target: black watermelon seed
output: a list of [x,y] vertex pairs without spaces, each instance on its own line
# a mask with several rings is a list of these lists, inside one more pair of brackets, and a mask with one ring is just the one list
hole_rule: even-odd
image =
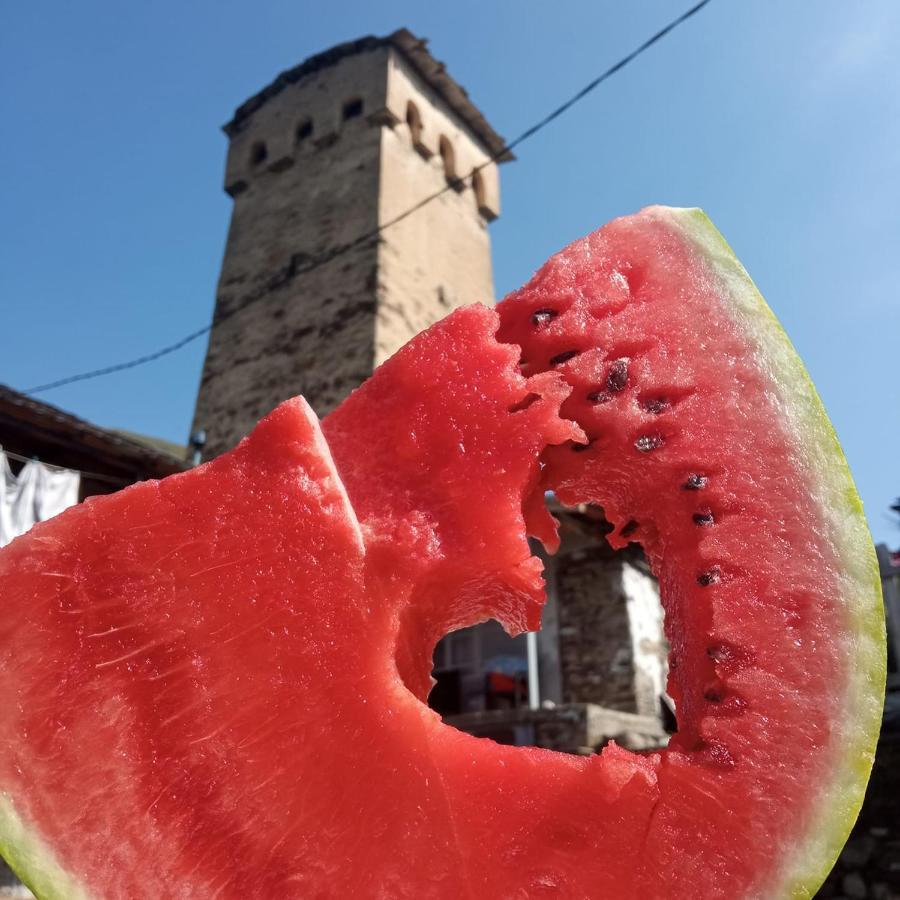
[[707,571],[702,573],[697,576],[697,583],[701,586],[705,587],[720,581],[721,577],[721,570],[716,567],[714,567]]
[[693,521],[696,526],[709,526],[713,525],[715,521],[713,513],[708,510],[693,514]]
[[718,704],[722,702],[723,696],[720,690],[715,688],[710,688],[705,691],[703,697],[708,703]]
[[580,351],[576,350],[570,350],[558,354],[552,357],[549,361],[549,365],[553,367],[560,365],[579,355]]
[[609,390],[616,393],[621,392],[625,387],[627,383],[628,373],[628,359],[623,358],[614,361],[611,366],[608,374],[606,383]]
[[635,440],[634,445],[640,452],[647,453],[657,449],[664,445],[664,439],[659,435],[644,435]]
[[646,401],[644,405],[645,410],[651,414],[658,415],[666,411],[671,408],[671,404],[666,398],[659,398]]
[[620,536],[627,537],[634,533],[640,525],[635,519],[631,519],[620,529]]
[[588,402],[597,405],[607,403],[613,398],[607,391],[595,391],[587,395]]
[[704,488],[708,483],[708,477],[700,474],[690,474],[683,485],[683,489],[688,490],[699,490]]
[[551,308],[541,308],[533,312],[531,318],[533,326],[538,327],[542,327],[550,323],[558,315],[557,311]]

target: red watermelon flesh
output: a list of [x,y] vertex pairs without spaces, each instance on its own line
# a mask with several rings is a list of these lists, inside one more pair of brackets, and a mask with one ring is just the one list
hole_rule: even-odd
[[[616,223],[565,250],[500,307],[500,319],[484,308],[463,309],[409,344],[323,423],[328,446],[302,400],[280,406],[236,451],[192,472],[86,503],[37,528],[0,553],[0,653],[8,701],[0,715],[0,844],[27,881],[45,897],[752,897],[809,896],[825,874],[858,809],[877,730],[883,655],[877,578],[855,491],[803,369],[737,262],[698,212],[655,209]],[[639,756],[612,746],[590,759],[494,744],[453,731],[424,705],[432,647],[447,630],[495,616],[512,631],[537,625],[542,594],[539,565],[528,553],[526,530],[553,543],[541,497],[548,487],[566,502],[598,502],[619,528],[632,521],[660,577],[673,653],[670,690],[678,701],[679,733],[667,751]]]

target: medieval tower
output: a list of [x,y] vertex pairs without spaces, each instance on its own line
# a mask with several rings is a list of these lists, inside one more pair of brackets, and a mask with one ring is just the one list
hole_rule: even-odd
[[[301,393],[323,417],[407,340],[461,304],[494,301],[488,224],[499,215],[499,163],[511,159],[503,141],[444,68],[409,31],[400,30],[384,38],[366,37],[322,52],[283,74],[240,106],[224,130],[229,139],[224,189],[235,201],[216,298],[216,308],[192,428],[206,433],[203,455],[208,459],[232,447],[281,401]],[[510,639],[494,621],[448,635],[435,650],[433,705],[460,728],[504,741],[567,748],[593,747],[610,737],[633,746],[660,741],[660,700],[665,690],[665,645],[656,584],[638,550],[614,556],[603,538],[602,510],[559,511],[564,546],[546,563],[549,601],[540,635]]]
[[[408,339],[461,304],[494,299],[488,223],[499,214],[498,162],[513,158],[463,90],[411,33],[402,29],[385,38],[365,38],[322,52],[283,74],[240,107],[224,130],[230,140],[224,188],[235,202],[216,297],[216,309],[192,427],[206,434],[205,459],[229,449],[281,400],[303,393],[322,417]],[[385,228],[393,219],[446,186],[449,190],[411,215]]]

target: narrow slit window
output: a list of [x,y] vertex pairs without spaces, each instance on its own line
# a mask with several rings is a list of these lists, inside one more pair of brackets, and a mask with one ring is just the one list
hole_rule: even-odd
[[296,139],[297,143],[300,143],[311,137],[313,133],[313,123],[311,119],[308,118],[301,121],[296,128]]
[[360,98],[354,98],[344,103],[343,110],[343,118],[345,121],[362,116],[363,111],[363,100]]
[[263,163],[267,159],[268,155],[266,144],[262,141],[258,141],[253,146],[251,150],[251,163],[253,166],[257,166]]
[[454,149],[450,141],[442,134],[439,140],[439,150],[443,164],[445,178],[448,184],[458,190],[462,189],[463,185],[456,172],[456,162]]
[[411,100],[407,103],[406,121],[409,128],[411,140],[414,146],[421,143],[422,127],[421,117],[417,107]]
[[485,198],[485,193],[484,182],[480,172],[474,169],[471,178],[476,208],[480,211],[486,207]]

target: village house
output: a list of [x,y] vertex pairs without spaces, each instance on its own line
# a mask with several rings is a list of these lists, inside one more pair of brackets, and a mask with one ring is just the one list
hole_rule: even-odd
[[[97,426],[47,403],[0,384],[0,464],[3,468],[3,531],[0,545],[9,540],[7,518],[12,509],[18,513],[20,530],[28,524],[59,512],[65,506],[94,495],[113,492],[137,481],[164,477],[189,467],[186,448],[157,439]],[[27,496],[16,496],[27,491]]]

